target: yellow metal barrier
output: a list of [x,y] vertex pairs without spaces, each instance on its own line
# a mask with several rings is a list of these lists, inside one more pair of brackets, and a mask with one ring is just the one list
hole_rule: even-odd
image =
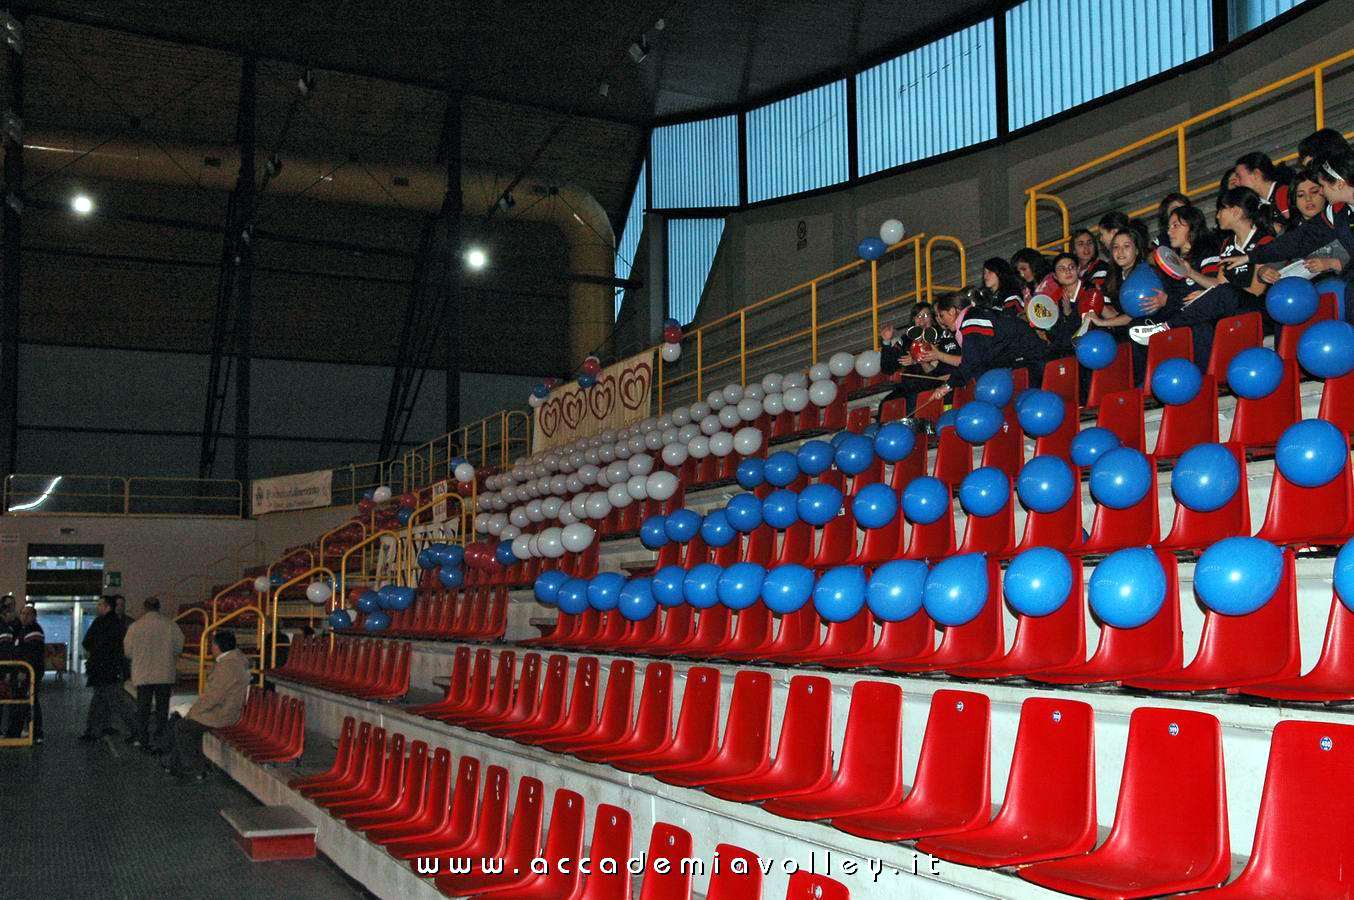
[[[33,742],[32,708],[35,696],[35,671],[29,663],[19,660],[0,660],[0,671],[6,667],[20,669],[27,673],[27,696],[23,698],[0,699],[0,706],[11,705],[28,705],[30,709],[28,717],[29,725],[25,736],[12,738],[0,737],[0,747],[24,747],[31,746]],[[1,671],[0,678],[6,677]]]
[[263,688],[265,681],[265,669],[263,657],[266,617],[264,612],[258,605],[250,605],[239,609],[206,626],[199,640],[198,694],[201,694],[205,687],[206,675],[206,666],[210,635],[224,625],[250,612],[255,613],[257,617],[257,636],[259,655],[258,685]]
[[396,539],[396,550],[397,556],[395,569],[399,571],[401,567],[399,563],[398,552],[399,552],[398,541],[399,535],[394,530],[385,529],[369,535],[343,553],[337,575],[335,597],[346,600],[347,594],[347,575],[348,561],[352,554],[365,548],[384,537],[391,537]]
[[[926,300],[934,301],[937,290],[942,291],[960,290],[967,285],[967,264],[966,251],[963,243],[953,236],[945,235],[933,235],[926,241],[924,254],[925,268]],[[934,251],[937,244],[949,245],[958,253],[959,285],[936,284],[934,280]]]
[[[457,514],[455,519],[457,526],[453,541],[461,546],[465,546],[473,523],[476,487],[472,484],[472,497],[468,505],[466,499],[456,492],[450,492],[436,499],[415,508],[411,513],[406,524],[402,557],[404,564],[401,569],[406,585],[416,586],[416,554],[414,550],[414,530],[420,515],[454,499],[457,505]],[[445,522],[451,522],[452,518],[449,514]],[[424,524],[438,524],[433,522]]]
[[247,585],[252,586],[256,577],[243,577],[215,594],[211,600],[211,608],[209,622],[215,622],[219,619],[218,612],[218,601],[224,596],[238,588]]
[[[312,568],[286,581],[271,591],[269,599],[269,622],[268,629],[271,636],[269,668],[277,667],[277,642],[281,597],[282,592],[292,586],[307,580],[317,580],[312,576],[323,575],[328,576],[331,589],[331,599],[338,583],[332,570],[323,565]],[[314,618],[313,611],[315,605],[306,600],[312,611],[311,622]],[[263,649],[261,645],[260,650],[261,658]]]

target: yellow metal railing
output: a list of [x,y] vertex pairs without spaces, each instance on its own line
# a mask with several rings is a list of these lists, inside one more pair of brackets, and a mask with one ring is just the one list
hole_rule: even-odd
[[403,456],[404,467],[402,484],[407,491],[443,480],[452,480],[454,467],[450,462],[459,456],[477,467],[507,468],[514,456],[529,454],[531,417],[523,410],[511,409],[501,411],[464,425],[409,450]]
[[[1313,92],[1314,126],[1317,130],[1325,126],[1326,107],[1325,82],[1328,70],[1354,57],[1354,49],[1350,49],[1155,132],[1027,188],[1026,193],[1025,225],[1027,245],[1046,252],[1066,248],[1070,240],[1070,224],[1067,206],[1051,189],[1064,185],[1072,179],[1082,177],[1151,147],[1173,141],[1176,158],[1176,190],[1193,198],[1216,188],[1216,181],[1191,186],[1189,175],[1189,131],[1196,126],[1223,116],[1245,105],[1301,84],[1310,79]],[[1039,231],[1039,211],[1041,202],[1056,205],[1061,221],[1061,234],[1051,240],[1042,240]],[[1129,213],[1132,218],[1155,211],[1156,203]],[[1275,159],[1282,162],[1292,159],[1293,154]]]
[[[275,667],[277,663],[277,642],[282,592],[293,585],[309,580],[313,582],[319,580],[314,576],[328,576],[331,592],[338,583],[332,570],[325,566],[315,566],[272,589],[269,599],[269,619],[268,630],[271,635],[271,645],[269,651],[269,668]],[[307,600],[307,604],[310,608],[310,620],[313,625],[315,605]],[[263,648],[261,644],[259,653],[262,659]]]
[[176,516],[238,518],[243,516],[245,493],[239,481],[231,479],[202,479],[181,477],[65,475],[21,473],[8,475],[4,480],[3,511],[12,515],[67,515],[161,517]]
[[213,623],[219,620],[219,610],[218,603],[221,598],[240,587],[247,585],[252,586],[256,578],[252,576],[248,577],[243,577],[219,591],[211,598],[209,623]]
[[257,643],[259,655],[258,685],[263,688],[265,681],[265,668],[263,656],[265,637],[266,615],[258,605],[250,605],[241,608],[207,625],[200,636],[199,641],[198,692],[200,695],[205,688],[209,641],[211,634],[226,624],[251,612],[257,615]]
[[[346,601],[348,589],[348,561],[353,554],[370,546],[384,537],[390,537],[394,539],[396,558],[394,562],[394,568],[397,572],[402,570],[399,551],[399,533],[389,529],[385,529],[369,535],[345,551],[342,555],[337,573],[335,592],[335,604]],[[366,578],[368,575],[365,563],[362,568],[361,577]]]
[[[414,529],[419,528],[422,537],[428,537],[435,528],[429,528],[439,524],[443,526],[440,537],[462,546],[466,544],[473,520],[477,490],[472,483],[472,494],[468,500],[456,492],[451,492],[415,508],[409,517],[405,527],[402,555],[404,583],[409,586],[417,586],[417,572]],[[455,519],[449,513],[442,522],[430,521],[419,525],[418,520],[420,515],[452,500],[456,501],[457,509]],[[455,531],[451,532],[449,526],[454,521],[456,525]]]
[[0,736],[0,747],[24,747],[31,746],[33,742],[33,723],[32,708],[35,696],[35,671],[29,663],[19,660],[0,660],[0,678],[6,677],[2,672],[5,667],[15,668],[26,672],[27,696],[22,698],[0,699],[0,707],[27,705],[31,708],[27,717],[29,723],[25,736],[21,736],[12,738]]

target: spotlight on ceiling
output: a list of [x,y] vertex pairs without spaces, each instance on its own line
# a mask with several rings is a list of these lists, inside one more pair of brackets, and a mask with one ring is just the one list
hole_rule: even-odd
[[71,204],[72,208],[76,213],[83,214],[88,214],[93,211],[94,206],[92,201],[88,196],[82,195],[77,195],[72,199]]
[[466,255],[466,262],[471,268],[480,269],[486,265],[487,261],[487,257],[484,251],[478,248],[472,248]]
[[638,41],[632,43],[628,49],[628,53],[631,59],[637,64],[644,62],[648,57],[650,50],[650,46],[646,37],[641,36]]

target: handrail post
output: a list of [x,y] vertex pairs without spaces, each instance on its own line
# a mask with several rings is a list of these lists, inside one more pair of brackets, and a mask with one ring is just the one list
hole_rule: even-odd
[[1322,65],[1318,65],[1313,68],[1315,113],[1315,126],[1316,130],[1324,129],[1324,73]]
[[1179,176],[1179,190],[1183,195],[1188,193],[1187,157],[1186,142],[1186,130],[1183,124],[1176,127],[1177,161]]
[[880,351],[879,320],[878,277],[877,268],[877,260],[870,260],[871,302],[872,332],[872,350]]
[[745,384],[747,380],[746,323],[746,308],[739,310],[740,344],[740,383]]
[[[922,240],[923,234],[918,234],[912,241],[914,260],[914,285],[913,296],[914,304],[922,300],[923,266],[923,247]],[[879,331],[876,323],[876,333]]]
[[811,347],[811,364],[816,364],[818,360],[818,283],[816,279],[810,282],[810,325]]

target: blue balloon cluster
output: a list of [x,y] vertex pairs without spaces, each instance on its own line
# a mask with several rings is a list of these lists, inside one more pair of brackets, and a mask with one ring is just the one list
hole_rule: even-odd
[[416,597],[416,588],[393,585],[385,585],[377,592],[380,609],[391,611],[401,611],[409,609],[412,605]]
[[[464,573],[463,568],[465,553],[464,548],[456,544],[434,543],[424,549],[418,556],[420,565],[424,565],[425,555],[429,564],[424,568],[436,568],[438,582],[444,589],[455,590],[464,586]],[[510,554],[511,542],[502,542],[495,551],[496,559],[502,562],[501,549],[506,545]],[[512,564],[516,562],[515,558],[503,564]]]
[[1075,353],[1079,364],[1084,367],[1093,371],[1105,368],[1115,360],[1118,352],[1117,344],[1111,335],[1104,331],[1092,329],[1077,342]]

